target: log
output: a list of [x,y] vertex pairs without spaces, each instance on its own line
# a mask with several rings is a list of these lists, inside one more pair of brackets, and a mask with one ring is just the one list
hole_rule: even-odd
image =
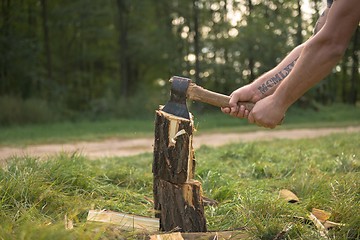
[[115,212],[107,210],[90,210],[87,217],[87,221],[100,222],[114,224],[119,225],[121,229],[128,230],[140,230],[148,232],[154,232],[158,231],[159,227],[159,219],[146,217],[123,213],[119,212]]
[[206,232],[206,220],[204,214],[201,183],[197,181],[193,180],[195,169],[195,158],[192,143],[192,135],[194,130],[192,117],[186,119],[169,114],[160,110],[156,111],[155,126],[154,155],[152,169],[154,178],[153,187],[154,199],[155,217],[160,218],[160,230],[165,231],[196,232]]
[[194,151],[192,147],[193,120],[184,119],[167,113],[160,110],[156,111],[155,126],[154,156],[153,167],[153,173],[155,177],[159,177],[162,179],[172,183],[184,183],[194,177],[195,165]]
[[182,184],[173,184],[156,177],[154,180],[154,194],[155,210],[157,210],[156,217],[160,219],[160,230],[165,231],[195,232],[206,232],[206,222],[202,197],[202,192],[201,183],[195,180]]

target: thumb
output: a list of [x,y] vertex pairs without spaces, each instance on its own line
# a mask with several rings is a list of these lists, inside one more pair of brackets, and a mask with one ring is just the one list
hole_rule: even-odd
[[228,114],[232,111],[231,110],[229,107],[222,107],[221,110],[223,113]]
[[237,98],[235,94],[233,94],[230,96],[229,105],[229,106],[231,110],[231,112],[236,112],[238,108],[238,103],[237,105],[238,100],[238,96]]

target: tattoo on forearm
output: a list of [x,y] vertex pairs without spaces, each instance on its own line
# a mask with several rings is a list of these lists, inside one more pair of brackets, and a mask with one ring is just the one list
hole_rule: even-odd
[[273,87],[280,83],[284,78],[286,78],[293,68],[298,58],[296,58],[296,59],[284,68],[284,69],[280,71],[272,77],[259,86],[258,89],[263,95]]

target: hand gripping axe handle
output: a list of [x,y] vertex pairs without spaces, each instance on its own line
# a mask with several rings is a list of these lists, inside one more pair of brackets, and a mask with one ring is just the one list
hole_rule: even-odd
[[[214,106],[221,107],[229,107],[229,102],[230,98],[229,96],[207,90],[191,82],[191,79],[175,76],[170,79],[171,85],[171,89],[170,100],[166,104],[162,110],[166,112],[182,118],[190,119],[188,110],[186,104],[186,99],[190,99],[192,100],[210,104]],[[251,111],[254,106],[254,103],[248,102],[238,102],[238,105],[244,105],[247,110]]]

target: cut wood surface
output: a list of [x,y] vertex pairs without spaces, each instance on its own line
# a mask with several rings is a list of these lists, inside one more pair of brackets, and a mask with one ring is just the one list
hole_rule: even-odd
[[234,240],[245,239],[249,239],[250,237],[248,234],[243,231],[221,231],[217,232],[213,232],[193,233],[190,232],[186,233],[179,233],[181,232],[162,234],[157,234],[150,236],[150,240],[196,240],[200,239],[219,240],[226,240],[230,239]]
[[122,229],[131,231],[136,230],[142,230],[148,232],[155,232],[159,230],[159,219],[155,218],[146,217],[133,215],[129,214],[116,212],[105,210],[90,210],[87,217],[87,221],[100,222],[114,224],[119,225]]

